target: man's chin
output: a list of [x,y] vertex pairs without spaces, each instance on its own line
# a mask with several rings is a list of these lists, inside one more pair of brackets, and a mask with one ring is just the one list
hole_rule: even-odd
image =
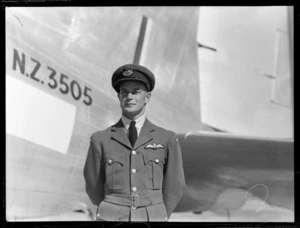
[[131,117],[135,116],[140,115],[138,114],[142,111],[140,110],[136,110],[133,108],[124,108],[123,111],[124,114],[126,114],[126,116],[133,116]]
[[132,114],[137,112],[137,110],[136,110],[132,107],[125,107],[123,110],[127,113],[128,113]]

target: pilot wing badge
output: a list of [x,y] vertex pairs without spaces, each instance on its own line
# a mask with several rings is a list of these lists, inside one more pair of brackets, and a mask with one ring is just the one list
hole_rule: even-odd
[[145,149],[156,149],[163,148],[165,147],[161,144],[152,143],[154,144],[149,144],[145,146]]

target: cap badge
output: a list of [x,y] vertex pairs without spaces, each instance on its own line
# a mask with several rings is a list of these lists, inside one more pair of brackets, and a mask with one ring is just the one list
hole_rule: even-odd
[[133,74],[133,70],[129,70],[131,69],[127,70],[123,72],[123,76],[129,76]]

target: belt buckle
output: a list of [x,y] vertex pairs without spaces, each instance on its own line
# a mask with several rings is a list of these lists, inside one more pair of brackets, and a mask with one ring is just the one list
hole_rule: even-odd
[[136,209],[139,205],[139,196],[137,195],[133,195],[132,198],[132,209]]

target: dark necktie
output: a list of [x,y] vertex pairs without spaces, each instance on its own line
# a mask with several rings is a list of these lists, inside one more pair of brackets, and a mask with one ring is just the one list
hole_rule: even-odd
[[137,130],[135,126],[136,122],[135,121],[131,121],[130,123],[129,130],[129,139],[131,143],[131,144],[133,147],[137,139]]

